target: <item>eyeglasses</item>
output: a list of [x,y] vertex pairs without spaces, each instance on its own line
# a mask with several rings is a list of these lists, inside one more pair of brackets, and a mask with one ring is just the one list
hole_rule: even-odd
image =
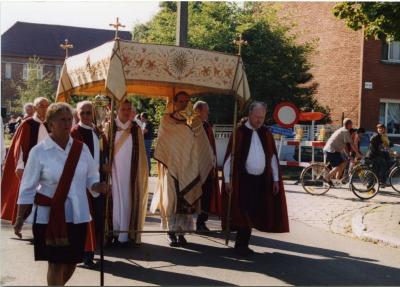
[[85,115],[89,116],[92,115],[92,111],[88,111],[84,112],[86,111],[82,111],[81,110],[80,115]]

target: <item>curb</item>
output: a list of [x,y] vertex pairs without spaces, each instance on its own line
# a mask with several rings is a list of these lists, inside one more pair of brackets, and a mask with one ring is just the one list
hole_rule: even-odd
[[366,214],[370,211],[377,208],[376,206],[364,213],[358,212],[352,217],[351,225],[353,234],[358,238],[364,241],[366,241],[375,243],[379,243],[383,245],[392,247],[396,248],[400,248],[400,240],[395,238],[388,237],[383,235],[372,233],[367,231],[367,228],[363,222],[364,216]]

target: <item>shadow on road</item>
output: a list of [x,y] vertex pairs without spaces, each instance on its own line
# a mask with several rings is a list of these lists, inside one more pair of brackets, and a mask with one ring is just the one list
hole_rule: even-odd
[[[257,254],[252,257],[241,259],[234,256],[232,248],[220,247],[190,243],[184,248],[172,248],[164,246],[149,244],[144,244],[138,249],[107,249],[105,255],[126,260],[113,262],[105,261],[105,272],[120,277],[141,281],[152,284],[171,285],[232,285],[231,283],[188,274],[177,273],[159,269],[168,266],[207,267],[263,274],[283,281],[289,284],[298,285],[400,285],[400,269],[383,266],[375,263],[371,259],[353,257],[346,253],[333,250],[286,242],[257,236],[253,236],[251,244],[279,250],[271,253]],[[152,268],[143,267],[138,264],[142,262],[151,263]]]

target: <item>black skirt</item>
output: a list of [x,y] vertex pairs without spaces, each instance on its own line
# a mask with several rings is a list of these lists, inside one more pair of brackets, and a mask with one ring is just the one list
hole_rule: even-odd
[[34,248],[34,253],[35,261],[47,261],[53,263],[57,263],[74,264],[79,263],[83,261],[86,238],[87,230],[87,223],[77,224],[67,223],[67,231],[69,242],[69,246],[59,246],[55,247],[46,245],[45,238],[47,224],[40,224],[34,223],[33,226]]

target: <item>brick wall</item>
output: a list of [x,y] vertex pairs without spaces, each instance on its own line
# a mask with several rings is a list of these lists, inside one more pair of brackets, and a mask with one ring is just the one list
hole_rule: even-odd
[[373,86],[372,90],[367,90],[363,87],[361,103],[362,110],[361,117],[361,124],[368,129],[374,130],[376,125],[379,121],[379,104],[381,98],[400,100],[400,64],[392,64],[381,60],[382,51],[383,47],[381,42],[376,40],[369,40],[364,42],[363,73],[362,82],[372,82]]
[[329,2],[283,2],[277,5],[281,6],[279,12],[279,16],[287,21],[296,25],[293,29],[293,33],[297,34],[297,41],[301,43],[315,41],[315,52],[311,55],[309,59],[313,66],[311,70],[315,80],[319,85],[316,96],[317,100],[322,104],[331,107],[333,124],[340,124],[343,112],[345,116],[353,119],[357,126],[359,122],[360,97],[361,95],[361,68],[363,39],[361,31],[353,31],[346,27],[344,22],[337,19],[333,16],[332,11],[335,3]]

